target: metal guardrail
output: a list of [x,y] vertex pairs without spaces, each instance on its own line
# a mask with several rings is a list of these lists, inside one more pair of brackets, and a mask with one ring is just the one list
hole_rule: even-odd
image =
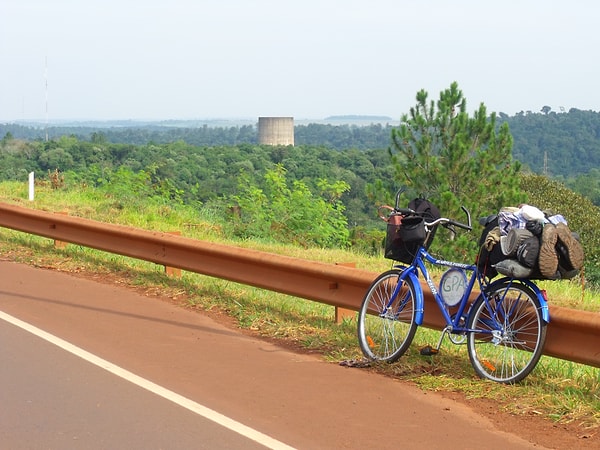
[[[220,244],[201,241],[162,232],[155,232],[41,211],[0,203],[0,226],[61,241],[80,245],[156,263],[162,265],[220,278],[328,304],[334,306],[355,311],[359,309],[363,297],[370,284],[378,274],[344,266],[311,261]],[[550,306],[551,322],[548,328],[544,354],[600,368],[600,314]],[[424,325],[430,328],[441,329],[444,323],[431,295],[427,293]]]

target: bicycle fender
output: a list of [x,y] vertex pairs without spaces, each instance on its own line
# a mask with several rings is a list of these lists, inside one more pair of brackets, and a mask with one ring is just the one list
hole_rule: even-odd
[[503,277],[493,282],[490,286],[494,286],[496,284],[507,280],[510,281],[517,281],[523,284],[532,290],[540,302],[542,317],[545,322],[548,323],[550,322],[550,318],[548,304],[546,299],[545,294],[535,283],[528,279],[520,279],[516,280],[508,277]]
[[415,300],[415,322],[418,326],[422,326],[424,315],[424,297],[423,290],[420,283],[418,278],[413,270],[404,270],[401,276],[401,279],[408,277],[412,283],[414,288]]
[[550,323],[550,318],[548,304],[546,298],[545,291],[542,291],[536,284],[529,280],[525,279],[520,281],[524,284],[533,290],[533,291],[539,299],[542,311],[542,317],[546,323]]

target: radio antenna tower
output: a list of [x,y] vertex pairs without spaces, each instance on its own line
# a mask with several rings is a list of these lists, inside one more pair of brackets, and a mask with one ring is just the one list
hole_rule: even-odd
[[45,62],[45,114],[46,118],[45,137],[47,143],[49,139],[48,136],[48,59],[46,55]]

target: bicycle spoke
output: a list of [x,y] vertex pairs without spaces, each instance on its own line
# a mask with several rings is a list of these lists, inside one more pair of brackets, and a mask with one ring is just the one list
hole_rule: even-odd
[[401,271],[393,270],[383,274],[374,281],[364,300],[359,315],[358,339],[364,355],[371,359],[391,362],[396,360],[405,352],[413,338],[416,327],[414,320],[415,309],[413,287],[402,281],[398,287]]
[[487,302],[482,296],[475,302],[470,318],[469,328],[476,330],[468,338],[468,346],[470,359],[479,376],[503,383],[511,383],[518,382],[530,373],[539,360],[545,338],[545,323],[542,319],[538,300],[531,290],[517,283],[513,284],[501,284]]

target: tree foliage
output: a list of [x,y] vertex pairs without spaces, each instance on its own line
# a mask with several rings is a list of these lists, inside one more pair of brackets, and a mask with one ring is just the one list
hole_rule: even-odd
[[304,182],[297,180],[290,182],[286,179],[286,171],[283,165],[279,164],[265,173],[263,187],[257,186],[244,173],[240,177],[239,194],[231,196],[234,234],[243,238],[273,239],[279,242],[299,244],[303,246],[344,247],[349,246],[349,233],[347,220],[344,214],[345,207],[340,200],[341,195],[349,189],[347,183],[340,181],[331,183],[323,179],[318,180],[320,195],[314,195]]

